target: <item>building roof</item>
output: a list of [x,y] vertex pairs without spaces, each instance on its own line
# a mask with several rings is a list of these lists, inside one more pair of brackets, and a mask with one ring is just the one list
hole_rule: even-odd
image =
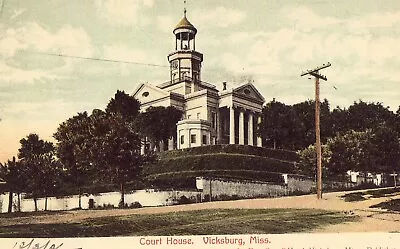
[[173,31],[175,32],[175,30],[183,28],[189,29],[195,31],[193,32],[197,32],[197,30],[189,21],[186,16],[186,9],[184,12],[184,17],[180,20],[176,26]]

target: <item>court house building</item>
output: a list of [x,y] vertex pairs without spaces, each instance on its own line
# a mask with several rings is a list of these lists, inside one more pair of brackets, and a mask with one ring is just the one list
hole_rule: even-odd
[[187,19],[185,10],[182,18],[173,30],[175,42],[175,50],[167,56],[170,67],[170,78],[167,82],[157,85],[142,83],[134,91],[133,96],[141,102],[141,111],[145,111],[149,106],[173,106],[183,112],[183,117],[177,124],[177,134],[176,139],[170,139],[167,144],[160,145],[161,150],[180,149],[205,145],[224,144],[233,144],[261,146],[263,141],[256,134],[257,124],[261,122],[262,105],[266,101],[253,84],[247,83],[232,89],[227,89],[225,81],[221,90],[214,85],[201,80],[201,69],[204,55],[196,50],[196,38],[197,30]]

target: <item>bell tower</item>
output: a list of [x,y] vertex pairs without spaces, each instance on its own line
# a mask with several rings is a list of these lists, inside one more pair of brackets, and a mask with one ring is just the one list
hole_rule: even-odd
[[173,31],[175,38],[175,51],[169,54],[167,58],[170,64],[170,70],[171,84],[172,84],[184,81],[189,81],[193,83],[192,92],[195,91],[196,82],[200,82],[201,78],[201,64],[203,60],[203,54],[196,51],[196,45],[195,38],[197,33],[197,29],[189,22],[186,16],[186,9],[184,9],[184,15],[182,19],[177,24]]

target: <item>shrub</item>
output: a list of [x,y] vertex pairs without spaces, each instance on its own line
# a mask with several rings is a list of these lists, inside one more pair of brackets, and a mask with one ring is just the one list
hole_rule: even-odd
[[136,201],[132,203],[131,203],[129,207],[130,208],[142,208],[142,206],[140,202]]
[[298,161],[299,159],[298,155],[294,151],[274,149],[259,147],[244,145],[238,145],[225,144],[221,145],[214,145],[195,147],[178,150],[164,152],[160,154],[160,159],[169,159],[179,157],[183,157],[197,155],[216,154],[221,153],[234,154],[238,154],[251,155],[282,160],[291,161]]
[[341,197],[344,197],[345,202],[355,202],[367,200],[365,199],[367,198],[363,197],[363,193],[359,192],[353,192],[355,193],[350,193],[346,194],[343,196]]
[[288,173],[292,171],[294,167],[292,163],[284,161],[256,156],[252,156],[235,154],[219,154],[207,155],[180,157],[172,159],[163,159],[154,164],[145,166],[143,170],[146,175],[150,175],[171,172],[203,170],[245,170],[262,171],[273,172]]
[[385,209],[391,211],[400,211],[400,199],[394,199],[374,205],[370,206],[372,208],[378,208]]
[[110,209],[114,209],[115,208],[114,205],[110,204],[103,204],[103,206],[95,206],[95,209],[100,210]]
[[185,196],[182,196],[178,199],[177,204],[180,205],[185,204],[189,204],[194,203],[194,201],[190,199]]

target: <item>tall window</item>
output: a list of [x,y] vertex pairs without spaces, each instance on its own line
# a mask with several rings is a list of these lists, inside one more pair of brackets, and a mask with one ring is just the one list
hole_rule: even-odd
[[212,117],[210,118],[212,118],[211,122],[212,126],[212,128],[216,128],[216,113],[214,112],[212,112]]
[[196,143],[196,134],[191,134],[191,143]]
[[183,144],[184,144],[184,135],[181,135],[180,138],[180,143]]
[[202,144],[207,144],[207,135],[203,135],[202,138]]

